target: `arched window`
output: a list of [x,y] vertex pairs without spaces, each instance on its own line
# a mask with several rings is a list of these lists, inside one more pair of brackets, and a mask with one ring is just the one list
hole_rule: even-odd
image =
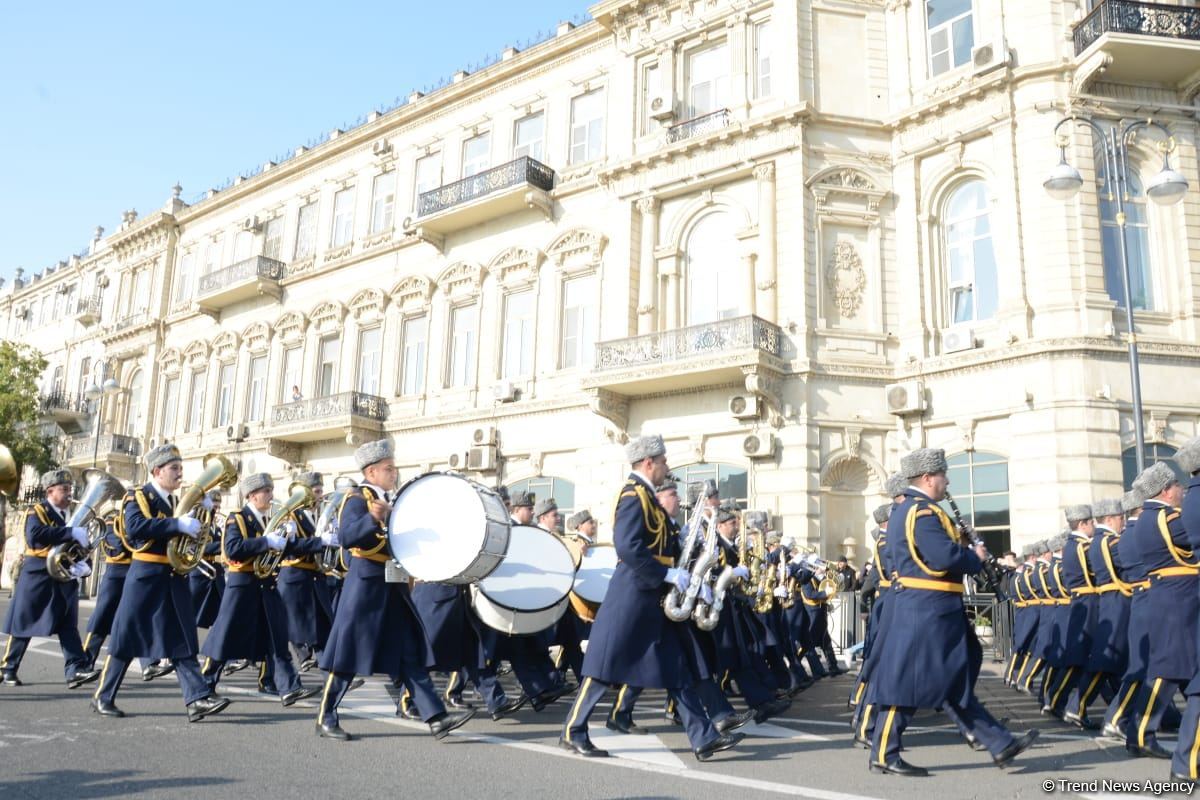
[[[1125,216],[1125,231],[1129,276],[1134,309],[1154,309],[1153,287],[1151,271],[1150,242],[1146,200],[1141,180],[1135,169],[1131,168],[1127,174],[1126,191],[1122,199]],[[1097,139],[1095,155],[1097,162],[1097,188],[1100,212],[1103,258],[1106,288],[1111,299],[1122,309],[1125,304],[1124,284],[1121,268],[1120,240],[1121,230],[1117,222],[1116,188],[1114,182],[1109,180],[1101,142]]]
[[998,279],[990,219],[990,206],[986,183],[980,179],[971,179],[959,185],[947,198],[944,209],[944,229],[948,294],[949,322],[953,324],[990,319],[995,315],[998,303]]
[[676,475],[679,496],[682,501],[679,521],[682,526],[686,521],[686,511],[682,508],[682,504],[687,502],[688,485],[694,483],[701,483],[710,479],[716,482],[722,501],[731,500],[736,502],[739,508],[745,509],[748,504],[748,475],[746,469],[737,465],[713,462],[715,463],[698,463],[672,469],[672,474]]
[[[992,453],[972,451],[949,456],[947,476],[950,482],[949,489],[965,520],[973,525],[992,553],[998,555],[1010,549],[1010,506],[1007,461],[1003,456]],[[954,518],[949,503],[943,502],[942,507]]]
[[687,325],[696,325],[739,316],[747,312],[740,304],[741,293],[738,282],[743,270],[739,256],[733,222],[729,214],[718,211],[706,215],[699,220],[688,235],[685,248],[687,271]]
[[527,492],[533,494],[537,500],[554,498],[565,525],[565,520],[575,509],[575,486],[573,482],[565,479],[547,476],[540,476],[514,482],[508,485],[510,496],[518,492]]
[[[1164,462],[1173,470],[1180,481],[1186,486],[1188,480],[1174,459],[1177,450],[1170,445],[1155,443],[1146,443],[1144,447],[1144,461],[1146,468],[1158,462]],[[1136,447],[1129,447],[1122,452],[1123,485],[1127,491],[1131,489],[1133,480],[1137,477]]]
[[132,437],[138,437],[143,433],[142,417],[142,402],[144,379],[144,370],[137,370],[132,377],[129,387],[129,397],[126,416],[125,435]]

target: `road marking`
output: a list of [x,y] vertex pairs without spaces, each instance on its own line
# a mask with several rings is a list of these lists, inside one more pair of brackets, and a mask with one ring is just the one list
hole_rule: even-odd
[[624,734],[609,730],[603,724],[591,723],[589,727],[589,735],[599,748],[606,750],[613,756],[680,770],[688,769],[686,764],[652,732],[642,735]]

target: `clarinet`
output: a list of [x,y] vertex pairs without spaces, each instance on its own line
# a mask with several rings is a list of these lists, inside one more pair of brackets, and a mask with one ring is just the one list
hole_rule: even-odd
[[[945,494],[945,498],[949,504],[955,518],[961,541],[964,546],[974,546],[983,543],[971,525],[966,522],[951,493],[947,490]],[[997,558],[989,552],[986,559],[984,559],[981,571],[987,590],[991,593],[997,593],[1001,582],[1001,573]]]

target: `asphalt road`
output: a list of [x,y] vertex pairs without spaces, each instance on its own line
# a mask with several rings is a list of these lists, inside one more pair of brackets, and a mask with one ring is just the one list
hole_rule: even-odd
[[[398,720],[377,678],[346,697],[342,725],[360,738],[347,744],[318,739],[314,732],[315,703],[285,709],[255,691],[250,669],[223,680],[221,690],[235,701],[223,714],[189,725],[174,677],[143,683],[132,669],[117,702],[128,717],[108,720],[88,711],[89,688],[67,691],[62,676],[62,659],[55,640],[35,640],[20,671],[24,687],[0,687],[0,798],[246,798],[255,793],[288,798],[353,797],[682,798],[798,796],[820,800],[1014,798],[1057,795],[1098,799],[1119,794],[1101,781],[1165,781],[1169,762],[1128,759],[1121,746],[1039,718],[1033,701],[1002,687],[994,667],[979,681],[983,701],[1014,730],[1041,727],[1041,742],[1006,772],[993,767],[987,754],[967,749],[943,716],[921,715],[905,738],[907,760],[933,769],[931,778],[908,779],[868,774],[866,753],[851,742],[845,701],[852,681],[848,676],[822,681],[800,696],[787,715],[752,729],[744,744],[702,765],[693,758],[683,731],[662,719],[662,693],[649,691],[639,702],[637,720],[652,736],[615,736],[593,721],[593,740],[617,757],[586,761],[555,747],[568,704],[565,700],[537,714],[528,708],[499,723],[481,715],[442,742],[434,741],[423,724]],[[1096,782],[1095,786],[1064,789],[1058,781]],[[319,685],[320,673],[304,675],[306,685]]]

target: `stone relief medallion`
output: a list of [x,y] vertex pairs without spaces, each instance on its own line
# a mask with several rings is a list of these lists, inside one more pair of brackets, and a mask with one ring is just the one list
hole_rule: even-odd
[[842,240],[836,243],[833,255],[825,272],[831,296],[841,315],[848,318],[853,317],[859,308],[866,285],[866,274],[860,257],[852,242]]

